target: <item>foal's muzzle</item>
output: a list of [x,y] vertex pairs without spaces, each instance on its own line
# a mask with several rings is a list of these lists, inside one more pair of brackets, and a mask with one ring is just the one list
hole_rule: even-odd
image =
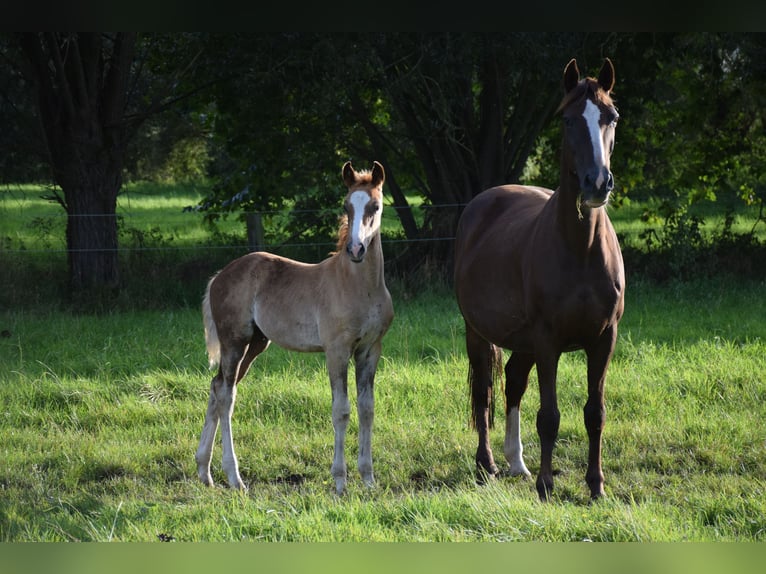
[[351,261],[355,263],[359,263],[363,261],[366,252],[364,244],[360,244],[356,246],[352,245],[352,243],[348,243],[346,247],[346,251]]

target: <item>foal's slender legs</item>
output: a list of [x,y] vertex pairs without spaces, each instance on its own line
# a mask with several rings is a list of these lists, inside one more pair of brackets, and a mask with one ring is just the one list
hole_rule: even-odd
[[346,433],[350,417],[350,406],[347,387],[348,363],[350,359],[348,352],[336,349],[326,349],[326,356],[327,367],[331,383],[332,399],[332,419],[334,430],[334,454],[331,473],[335,480],[336,492],[339,496],[345,491],[347,476],[347,468],[344,454]]
[[500,360],[499,349],[483,338],[466,323],[466,348],[469,361],[469,381],[471,392],[472,418],[478,434],[478,444],[475,459],[481,480],[483,474],[494,476],[499,472],[494,460],[490,442],[489,430],[492,422],[492,413],[493,373],[496,363]]
[[520,402],[527,388],[529,373],[534,363],[534,355],[528,354],[513,352],[505,366],[506,384],[506,430],[504,444],[504,454],[509,466],[511,476],[532,476],[522,459],[523,447],[520,435]]
[[374,379],[378,363],[382,350],[381,341],[376,341],[370,348],[357,350],[355,354],[355,374],[357,390],[357,407],[359,422],[359,436],[358,469],[365,485],[371,487],[375,483],[371,450],[372,431],[374,419]]
[[618,328],[614,327],[607,330],[593,347],[587,349],[588,391],[588,398],[584,408],[584,421],[589,440],[588,464],[585,479],[590,489],[592,500],[604,495],[604,478],[601,465],[601,445],[602,433],[605,421],[604,384],[607,370],[612,356]]
[[221,362],[218,373],[211,381],[208,406],[198,449],[195,456],[199,478],[205,484],[212,487],[213,483],[210,471],[213,445],[217,429],[220,421],[223,453],[222,466],[230,487],[241,489],[246,488],[239,474],[238,463],[234,450],[231,422],[236,395],[237,385],[245,375],[255,357],[268,347],[269,342],[258,330],[248,345],[221,346]]

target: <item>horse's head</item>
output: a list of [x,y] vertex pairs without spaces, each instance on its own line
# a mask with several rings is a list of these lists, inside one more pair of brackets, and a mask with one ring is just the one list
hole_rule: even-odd
[[379,231],[381,220],[383,204],[382,188],[385,178],[383,166],[375,160],[371,171],[355,171],[350,162],[346,162],[342,169],[343,180],[348,189],[344,204],[347,221],[347,232],[345,236],[345,250],[351,260],[356,263],[363,261],[371,240]]
[[609,58],[605,60],[597,79],[588,77],[580,80],[580,73],[574,58],[567,65],[564,71],[565,96],[560,108],[563,116],[564,128],[562,159],[567,174],[577,179],[581,196],[581,204],[587,207],[598,207],[606,203],[614,186],[614,180],[610,167],[610,160],[614,145],[616,124],[619,116],[610,94],[614,84],[614,68]]

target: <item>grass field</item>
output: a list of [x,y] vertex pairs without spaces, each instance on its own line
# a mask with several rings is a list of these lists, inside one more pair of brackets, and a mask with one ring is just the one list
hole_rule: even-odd
[[[607,382],[608,419],[604,447],[607,499],[590,506],[584,481],[586,438],[582,423],[584,360],[580,354],[566,355],[560,366],[561,430],[554,460],[559,473],[553,503],[538,503],[532,482],[505,478],[479,488],[473,477],[474,432],[468,428],[466,369],[461,320],[450,294],[439,290],[397,303],[397,317],[387,338],[377,380],[376,424],[373,445],[378,488],[366,491],[354,471],[356,426],[353,414],[347,449],[351,467],[349,495],[335,497],[329,471],[332,454],[329,388],[321,355],[299,355],[272,348],[258,360],[240,391],[234,419],[234,435],[248,494],[204,488],[196,479],[193,457],[203,417],[209,380],[198,312],[194,309],[77,317],[63,312],[1,312],[0,325],[6,332],[0,343],[1,462],[0,539],[7,541],[92,540],[153,541],[167,536],[177,540],[362,541],[608,540],[613,541],[766,540],[765,358],[763,285],[718,285],[630,286],[621,336]],[[534,425],[537,397],[534,381],[522,407],[527,466],[535,473],[539,454]],[[221,485],[220,446],[216,444],[214,477]],[[497,455],[502,456],[500,424],[492,439]]]
[[[378,488],[365,490],[356,472],[356,414],[354,409],[348,437],[349,493],[336,498],[329,470],[333,451],[329,385],[322,355],[289,353],[273,346],[258,359],[240,389],[234,416],[234,438],[247,493],[224,489],[218,441],[212,459],[218,488],[207,489],[198,482],[193,458],[203,421],[209,382],[198,304],[100,314],[76,314],[52,304],[0,308],[0,541],[581,541],[765,541],[766,535],[766,303],[764,282],[727,279],[656,284],[628,276],[626,312],[606,386],[607,423],[603,442],[607,498],[590,505],[584,480],[587,440],[581,417],[585,398],[584,357],[580,352],[563,356],[559,372],[560,437],[554,454],[556,489],[551,503],[539,503],[532,481],[503,478],[481,487],[474,480],[475,433],[468,427],[468,396],[462,322],[450,289],[437,284],[417,294],[395,282],[390,285],[397,315],[387,336],[376,382],[376,421],[372,445]],[[521,409],[526,463],[534,474],[539,466],[539,446],[535,430],[537,390],[534,378]],[[15,229],[5,197],[0,236],[31,245],[24,228]],[[180,242],[197,228],[161,218]],[[498,419],[492,442],[497,457],[502,460],[502,425]],[[192,197],[179,189],[172,211]]]

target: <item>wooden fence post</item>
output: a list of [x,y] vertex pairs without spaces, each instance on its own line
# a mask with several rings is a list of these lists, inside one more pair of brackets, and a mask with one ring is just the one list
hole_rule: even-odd
[[260,251],[264,249],[264,232],[261,214],[257,212],[251,212],[246,214],[246,224],[249,252]]

